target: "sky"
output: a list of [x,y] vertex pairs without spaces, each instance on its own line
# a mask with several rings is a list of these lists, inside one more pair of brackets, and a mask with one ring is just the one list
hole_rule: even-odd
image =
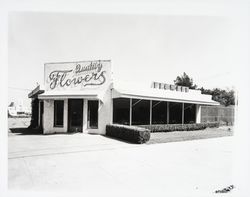
[[111,59],[114,81],[116,83],[142,84],[146,86],[150,86],[151,82],[155,81],[173,84],[177,76],[186,72],[194,81],[199,87],[210,88],[232,88],[234,85],[234,70],[232,58],[233,54],[233,36],[232,31],[234,27],[230,19],[222,16],[158,15],[147,15],[97,14],[65,13],[31,12],[12,12],[9,14],[8,29],[8,59],[9,63],[8,70],[8,102],[22,102],[26,106],[30,106],[30,101],[27,96],[30,91],[35,88],[37,83],[42,84],[44,76],[44,63],[51,62],[62,62],[104,59]]

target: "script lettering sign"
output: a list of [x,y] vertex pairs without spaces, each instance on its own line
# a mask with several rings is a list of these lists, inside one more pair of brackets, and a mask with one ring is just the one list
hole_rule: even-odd
[[110,61],[106,60],[106,61],[97,60],[99,61],[86,61],[80,62],[58,63],[53,63],[45,64],[45,81],[46,87],[45,87],[47,91],[52,90],[58,90],[73,89],[80,90],[88,88],[97,88],[106,85],[110,80],[111,71],[110,70]]

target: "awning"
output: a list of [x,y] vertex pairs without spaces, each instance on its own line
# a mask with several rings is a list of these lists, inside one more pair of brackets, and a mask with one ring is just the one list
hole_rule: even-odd
[[130,90],[113,88],[112,91],[112,98],[131,98],[138,99],[155,100],[172,102],[187,103],[197,104],[208,105],[219,105],[219,103],[215,101],[212,100],[212,96],[210,95],[200,94],[202,93],[198,90],[191,90],[188,92],[168,91],[169,90],[153,89],[153,88],[145,90]]
[[48,91],[44,93],[39,95],[38,98],[41,99],[80,99],[78,98],[87,99],[95,99],[99,100],[103,102],[105,92],[103,91],[86,90],[82,91]]
[[44,88],[40,85],[39,85],[28,94],[28,98],[34,98],[38,96],[40,94],[44,93]]

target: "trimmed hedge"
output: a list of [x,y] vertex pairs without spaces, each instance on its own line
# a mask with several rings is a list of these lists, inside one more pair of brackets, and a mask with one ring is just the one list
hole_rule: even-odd
[[150,130],[145,128],[134,126],[130,126],[115,124],[109,124],[111,125],[106,125],[106,135],[112,137],[120,139],[134,143],[141,144],[146,142],[149,141],[150,137]]
[[152,132],[164,132],[181,131],[188,131],[199,130],[203,130],[209,127],[210,128],[219,127],[219,122],[212,122],[208,123],[204,123],[188,124],[170,124],[152,125],[139,125],[143,128],[149,129]]

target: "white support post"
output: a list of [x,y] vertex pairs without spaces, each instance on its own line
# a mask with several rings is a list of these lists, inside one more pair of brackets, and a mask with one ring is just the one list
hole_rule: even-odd
[[130,127],[132,124],[132,98],[130,98],[130,110],[129,123]]
[[169,102],[167,102],[167,124],[169,124]]
[[182,124],[184,124],[184,103],[182,103]]
[[150,125],[152,125],[152,100],[150,100]]
[[87,106],[88,108],[87,103],[88,105],[87,99],[83,99],[83,128],[82,126],[83,133],[87,133],[88,132],[87,129]]
[[201,123],[201,105],[196,104],[196,123]]
[[67,132],[68,132],[68,99],[64,99],[64,131]]

